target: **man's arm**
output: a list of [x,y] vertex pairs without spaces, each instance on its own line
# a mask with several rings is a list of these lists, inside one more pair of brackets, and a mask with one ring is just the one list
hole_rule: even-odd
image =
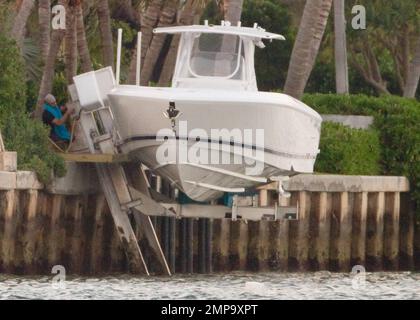
[[52,122],[54,123],[52,124],[59,125],[57,126],[64,124],[72,113],[74,113],[74,110],[72,110],[68,109],[61,119],[59,119],[55,118]]

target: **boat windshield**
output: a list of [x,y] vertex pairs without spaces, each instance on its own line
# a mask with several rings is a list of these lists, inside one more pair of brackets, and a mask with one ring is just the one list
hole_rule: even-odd
[[217,77],[229,79],[242,79],[243,77],[244,59],[242,47],[242,41],[238,35],[229,35],[206,33],[195,35],[191,49],[189,60],[189,74],[193,77],[197,78],[208,77]]

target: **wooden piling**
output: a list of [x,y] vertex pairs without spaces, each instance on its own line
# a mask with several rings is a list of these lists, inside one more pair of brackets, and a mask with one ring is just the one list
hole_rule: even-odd
[[37,233],[39,232],[37,220],[37,212],[38,194],[39,194],[38,190],[29,190],[25,192],[27,192],[28,200],[27,198],[28,203],[27,205],[25,215],[26,213],[26,230],[24,235],[23,248],[24,270],[25,274],[35,274],[36,272],[34,262],[34,254],[36,250],[36,244],[37,246],[36,237]]
[[212,241],[214,245],[213,247],[214,271],[219,272],[227,271],[229,268],[229,251],[230,243],[229,245],[230,231],[230,219],[219,219],[215,220],[214,219],[213,239]]
[[342,192],[333,194],[332,215],[332,219],[330,243],[330,268],[335,271],[348,272],[352,269],[350,267],[351,249],[352,221],[352,201],[353,196],[349,197],[349,192]]
[[330,233],[331,225],[331,197],[326,191],[312,194],[311,217],[311,227],[309,253],[309,261],[311,270],[329,270]]
[[[233,221],[229,219],[180,219],[160,217],[155,219],[159,232],[159,240],[163,247],[171,269],[179,273],[199,272],[204,273],[241,270],[265,271],[270,270],[332,270],[348,272],[352,265],[361,264],[369,270],[409,270],[413,268],[415,251],[414,243],[415,233],[414,212],[408,194],[403,194],[409,189],[402,178],[385,177],[375,178],[316,177],[289,183],[292,199],[282,198],[278,200],[280,205],[292,205],[299,202],[299,221]],[[103,195],[49,193],[29,180],[21,181],[19,189],[14,188],[13,178],[17,175],[8,173],[4,176],[9,180],[0,180],[0,272],[20,274],[50,274],[53,265],[61,263],[69,274],[107,274],[127,272],[129,265],[107,204]],[[272,200],[271,192],[269,188],[266,197],[260,196],[260,204],[268,203]],[[336,184],[337,179],[343,179],[343,184]],[[24,183],[28,182],[28,188],[23,188]],[[29,179],[31,175],[25,174],[25,179]]]
[[247,266],[248,252],[248,238],[249,240],[248,231],[248,223],[244,221],[239,220],[231,222],[230,237],[230,246],[229,263],[231,270],[246,270]]
[[368,194],[368,205],[367,228],[366,258],[367,265],[371,266],[369,270],[376,271],[382,270],[382,265],[384,230],[384,220],[383,222],[385,201],[384,192],[373,192]]
[[399,240],[399,224],[400,202],[400,194],[395,192],[390,192],[385,194],[385,200],[384,223],[384,265],[385,269],[390,270],[398,270],[398,262]]
[[104,196],[100,194],[96,199],[96,204],[94,220],[94,224],[90,257],[91,264],[90,265],[90,274],[96,274],[101,272],[101,266],[104,262],[103,260],[104,256],[103,243],[107,234],[104,234],[106,207],[106,200]]
[[366,247],[367,225],[368,199],[368,192],[360,192],[355,194],[354,199],[354,205],[352,225],[352,236],[351,259],[351,266],[360,265],[365,266],[366,258]]
[[290,221],[289,250],[289,269],[303,271],[308,269],[309,237],[310,205],[310,194],[306,191],[302,191],[292,195],[291,202],[292,205],[299,203],[299,216],[297,221]]
[[1,271],[5,273],[12,272],[13,268],[14,248],[14,244],[16,224],[16,216],[14,215],[16,191],[12,190],[5,192],[0,202],[2,207],[3,219],[3,231],[2,248]]
[[414,204],[410,200],[410,195],[406,194],[401,195],[400,227],[399,246],[399,251],[400,269],[405,270],[412,270],[414,266],[414,227],[415,223],[414,210]]

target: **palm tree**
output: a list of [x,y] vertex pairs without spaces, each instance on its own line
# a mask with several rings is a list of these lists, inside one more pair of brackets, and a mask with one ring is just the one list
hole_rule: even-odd
[[293,49],[286,82],[284,90],[287,94],[299,99],[303,94],[306,85],[315,62],[316,57],[318,53],[320,45],[327,23],[332,3],[332,0],[307,0],[304,10],[298,33]]
[[93,70],[92,63],[89,50],[85,29],[83,12],[82,3],[79,3],[76,7],[76,13],[77,35],[77,46],[81,63],[81,72],[88,72]]
[[97,11],[99,23],[100,35],[101,35],[102,47],[103,61],[106,66],[114,66],[114,53],[112,36],[111,23],[110,12],[108,0],[99,0],[97,6]]
[[[142,15],[141,20],[142,43],[141,46],[141,66],[143,66],[147,51],[151,43],[153,36],[153,30],[156,26],[158,22],[160,13],[164,2],[163,0],[151,0],[144,14]],[[134,50],[131,60],[129,72],[129,82],[134,84],[136,76],[136,53]]]
[[21,45],[23,40],[26,23],[35,3],[35,0],[26,0],[21,2],[19,10],[14,22],[11,34],[18,44]]
[[[171,44],[162,69],[159,80],[159,86],[168,86],[171,81],[176,63],[177,51],[180,40],[180,35],[174,35],[172,39]],[[179,25],[191,25],[194,21],[195,16],[198,8],[204,9],[207,1],[197,0],[187,0],[183,7],[179,20]]]
[[414,98],[416,95],[416,93],[418,86],[420,78],[420,39],[419,37],[416,47],[413,59],[411,62],[408,72],[407,79],[404,90],[404,97],[410,98]]
[[51,0],[39,0],[38,9],[38,16],[40,32],[40,40],[41,54],[44,64],[48,55],[50,40],[50,34],[51,12]]
[[224,12],[224,16],[225,20],[231,22],[232,25],[236,25],[241,19],[243,3],[244,0],[224,0],[223,4]]
[[65,47],[65,73],[67,84],[73,84],[73,78],[77,72],[77,33],[76,8],[79,1],[75,2],[69,2],[66,12],[66,29],[64,41]]
[[347,59],[346,29],[345,12],[345,5],[344,0],[334,0],[334,21],[335,49],[335,56],[336,78],[336,90],[338,94],[348,94],[349,92],[348,64]]
[[[143,85],[147,85],[151,79],[156,63],[158,59],[166,38],[166,34],[158,34],[152,37],[152,41],[146,54],[143,66],[141,84]],[[178,5],[178,0],[168,0],[163,9],[161,13],[158,26],[161,27],[172,25],[175,19],[177,13]]]
[[[35,118],[41,118],[43,110],[42,111],[42,106],[44,98],[47,94],[51,92],[53,84],[54,73],[54,69],[55,61],[65,35],[65,30],[61,29],[54,29],[52,32],[49,50],[45,65],[39,91],[36,108],[34,114]],[[66,5],[66,0],[59,0],[58,4],[62,5]]]

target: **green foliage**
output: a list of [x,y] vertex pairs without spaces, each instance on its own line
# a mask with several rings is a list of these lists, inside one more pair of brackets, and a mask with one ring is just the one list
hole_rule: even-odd
[[51,170],[58,176],[63,176],[65,172],[64,160],[50,150],[48,141],[49,129],[44,126],[40,121],[34,120],[29,118],[27,113],[20,112],[8,114],[4,120],[1,128],[5,141],[5,146],[7,150],[17,151],[18,155],[18,168],[22,170],[32,170],[36,172],[39,180],[45,183],[51,179]]
[[363,95],[325,95],[317,94],[315,95],[305,95],[304,102],[320,113],[326,114],[363,115],[369,115],[375,118],[374,126],[379,133],[381,153],[380,152],[381,168],[381,174],[388,175],[401,175],[406,176],[410,179],[412,196],[416,201],[418,210],[420,210],[420,103],[414,99],[407,99],[395,96],[371,97]]
[[318,172],[322,172],[339,174],[358,175],[378,175],[381,171],[379,162],[380,156],[380,149],[379,136],[377,130],[369,130],[353,129],[340,124],[325,122],[322,126],[322,131],[321,135],[320,148],[321,152],[317,158],[315,169]]
[[289,61],[294,41],[294,33],[290,28],[291,22],[291,18],[285,5],[279,3],[275,0],[245,0],[243,5],[242,22],[243,26],[253,26],[254,23],[257,23],[263,28],[271,32],[281,34],[286,37],[286,41],[281,41],[265,42],[266,48],[264,49],[256,48],[255,63],[259,89],[262,90],[269,90],[276,88],[283,87],[286,79]]
[[6,149],[18,152],[18,168],[25,170],[34,170],[42,182],[48,182],[53,171],[57,176],[61,176],[65,174],[65,168],[63,159],[50,150],[48,141],[49,129],[45,127],[41,122],[29,118],[29,114],[26,111],[26,92],[28,92],[25,81],[25,72],[19,52],[14,42],[6,38],[0,36],[0,66],[1,73],[0,74],[0,128],[4,139]]
[[0,111],[0,120],[4,114],[14,112],[20,112],[24,110],[26,98],[25,95],[26,88],[25,83],[25,74],[19,50],[11,41],[0,35],[0,43],[2,44],[0,47],[0,103],[1,106]]

